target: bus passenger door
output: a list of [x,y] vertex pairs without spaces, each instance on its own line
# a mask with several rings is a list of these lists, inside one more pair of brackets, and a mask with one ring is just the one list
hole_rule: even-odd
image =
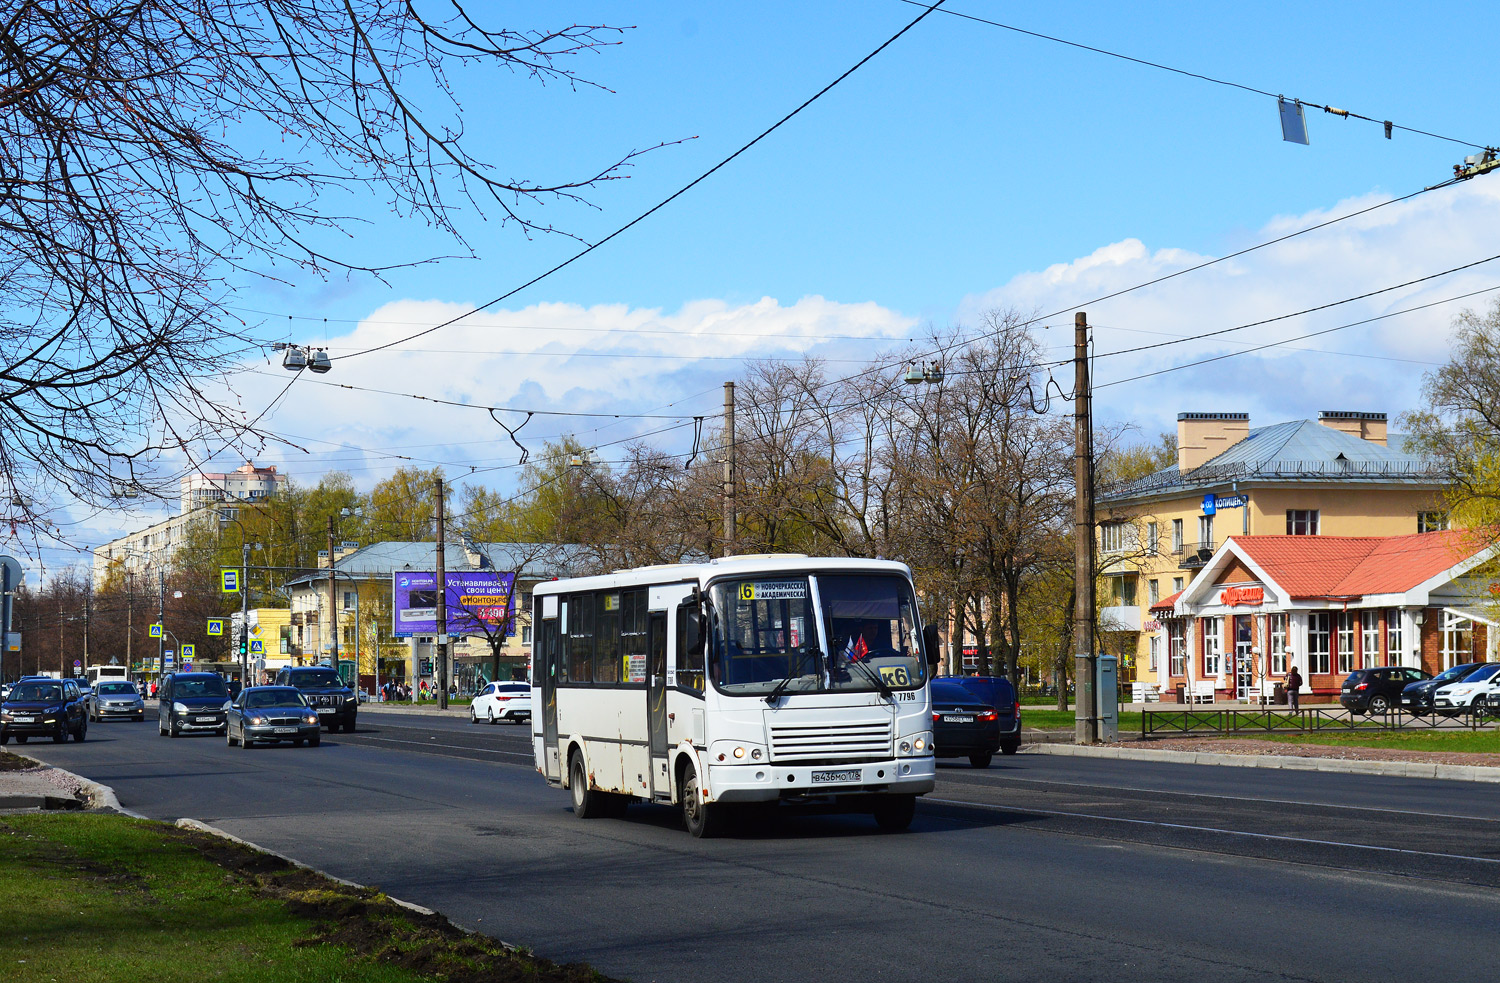
[[550,780],[561,780],[558,745],[557,691],[558,671],[558,621],[555,617],[543,620],[541,628],[541,684],[544,756],[544,775]]
[[667,752],[666,683],[667,661],[667,616],[665,612],[650,612],[648,643],[648,723],[653,799],[670,801],[672,795]]

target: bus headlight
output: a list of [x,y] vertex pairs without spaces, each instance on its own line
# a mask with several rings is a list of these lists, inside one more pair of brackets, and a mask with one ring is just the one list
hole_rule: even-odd
[[924,756],[933,754],[932,737],[930,732],[922,732],[900,738],[897,743],[897,748],[899,756]]

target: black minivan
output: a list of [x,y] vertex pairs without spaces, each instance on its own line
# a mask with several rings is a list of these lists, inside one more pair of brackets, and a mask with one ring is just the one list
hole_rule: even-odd
[[1430,674],[1420,669],[1388,666],[1354,670],[1343,682],[1340,695],[1340,704],[1352,712],[1359,713],[1383,714],[1392,709],[1401,709],[1402,690],[1410,684],[1424,681],[1431,678]]
[[159,732],[162,736],[179,737],[182,733],[209,732],[224,735],[227,729],[226,705],[229,701],[228,691],[222,676],[209,672],[181,672],[164,676],[158,688],[159,710]]

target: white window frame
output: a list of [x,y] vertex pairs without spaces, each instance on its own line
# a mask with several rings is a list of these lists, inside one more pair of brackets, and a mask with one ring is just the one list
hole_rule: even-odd
[[[1360,611],[1361,629],[1361,654],[1365,669],[1382,664],[1380,645],[1380,628],[1379,611],[1375,609],[1364,609]],[[1385,664],[1391,664],[1388,658]]]
[[1161,644],[1162,639],[1159,633],[1153,633],[1149,639],[1149,671],[1153,673],[1159,673],[1159,668]]
[[1220,617],[1203,618],[1203,669],[1204,679],[1221,676],[1223,666],[1223,631],[1224,619]]
[[1156,605],[1160,600],[1160,580],[1153,578],[1148,581],[1148,599],[1150,605]]
[[1287,657],[1286,653],[1287,635],[1287,615],[1283,613],[1268,615],[1268,627],[1270,651],[1270,672],[1274,675],[1280,675],[1284,676],[1287,672]]
[[[1473,620],[1444,611],[1443,619],[1440,656],[1443,670],[1472,661],[1473,657]],[[1459,637],[1468,634],[1468,644],[1459,648]]]
[[1214,516],[1210,515],[1200,515],[1198,522],[1198,536],[1197,549],[1207,548],[1211,550],[1214,546],[1214,534],[1213,530]]
[[1356,668],[1354,647],[1355,643],[1354,612],[1345,610],[1337,613],[1337,630],[1338,664],[1340,673],[1352,672]]
[[1402,610],[1398,608],[1388,608],[1386,612],[1386,643],[1388,659],[1393,665],[1405,665],[1405,656],[1403,614]]
[[1185,589],[1185,578],[1181,577],[1173,577],[1173,593],[1179,593]]
[[1120,553],[1136,549],[1139,542],[1139,530],[1132,522],[1107,522],[1100,525],[1100,548],[1103,553]]
[[1181,519],[1172,519],[1172,548],[1174,554],[1181,554],[1184,549],[1184,521]]
[[1318,535],[1320,531],[1320,509],[1287,509],[1286,513],[1287,535]]
[[1184,677],[1186,673],[1187,643],[1187,620],[1179,618],[1169,622],[1168,632],[1169,676],[1176,677]]
[[1446,530],[1450,528],[1450,514],[1444,510],[1418,511],[1418,526],[1417,530],[1418,534]]
[[1147,551],[1155,555],[1159,550],[1159,527],[1157,522],[1152,521],[1147,523]]
[[1307,624],[1307,675],[1329,675],[1331,670],[1330,661],[1331,626],[1332,614],[1327,611],[1313,611],[1308,613]]

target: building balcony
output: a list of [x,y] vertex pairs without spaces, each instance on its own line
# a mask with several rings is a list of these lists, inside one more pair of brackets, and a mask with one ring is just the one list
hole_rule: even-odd
[[1213,541],[1206,541],[1193,545],[1189,545],[1185,551],[1179,564],[1179,569],[1197,569],[1203,567],[1213,555],[1215,548]]
[[1136,605],[1114,605],[1102,607],[1099,626],[1101,631],[1140,631],[1142,626],[1141,609]]

